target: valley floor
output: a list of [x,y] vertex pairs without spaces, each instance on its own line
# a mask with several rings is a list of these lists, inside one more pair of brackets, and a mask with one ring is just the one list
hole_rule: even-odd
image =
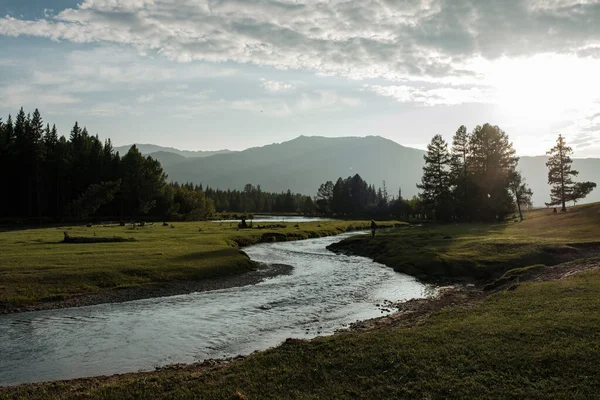
[[309,341],[291,340],[276,348],[238,359],[209,361],[189,366],[174,366],[151,372],[82,379],[70,381],[25,385],[0,389],[0,399],[26,398],[35,399],[123,399],[254,399],[271,398],[294,399],[347,398],[450,398],[455,399],[472,398],[591,399],[600,391],[600,330],[600,259],[545,268],[523,278],[519,283],[485,291],[473,287],[446,289],[433,301],[415,300],[402,305],[399,313],[355,325],[350,331]]
[[[266,275],[284,272],[281,268],[272,269],[266,273],[256,274],[258,266],[242,251],[241,247],[263,242],[294,240],[334,235],[351,230],[368,229],[370,223],[363,221],[323,221],[319,222],[277,224],[269,228],[238,229],[236,223],[200,222],[179,222],[164,227],[157,224],[140,227],[111,225],[59,227],[0,231],[0,314],[41,309],[60,308],[180,294],[256,283]],[[75,239],[75,243],[63,243],[64,232]],[[393,226],[398,223],[390,222],[385,226]],[[110,242],[116,238],[123,241]]]
[[546,210],[530,212],[525,222],[486,226],[437,226],[418,228],[404,228],[370,238],[352,238],[335,247],[339,250],[367,254],[397,269],[411,268],[426,280],[454,282],[433,299],[408,301],[399,305],[399,312],[389,317],[358,323],[349,331],[308,341],[291,339],[278,347],[235,360],[208,361],[197,365],[172,367],[153,372],[27,385],[0,389],[0,399],[26,398],[173,399],[259,399],[266,398],[299,399],[341,398],[472,399],[585,399],[596,398],[600,389],[600,258],[593,257],[600,244],[600,203],[575,208],[566,214],[552,215]]

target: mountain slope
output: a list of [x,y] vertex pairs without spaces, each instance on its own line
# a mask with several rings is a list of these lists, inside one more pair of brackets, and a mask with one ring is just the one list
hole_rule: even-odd
[[[231,151],[226,149],[213,151],[199,151],[181,150],[169,147],[165,147],[152,144],[136,144],[141,153],[145,155],[149,155],[152,153],[162,152],[167,153],[165,152],[177,154],[187,158],[200,157],[206,157],[218,154],[223,154],[234,153]],[[132,145],[126,145],[124,146],[116,147],[114,150],[119,152],[122,156],[129,150]]]
[[246,183],[260,184],[263,190],[280,192],[289,189],[296,192],[315,194],[320,184],[328,180],[335,180],[339,177],[347,177],[358,173],[369,182],[379,185],[385,180],[389,191],[396,193],[400,186],[406,191],[403,195],[410,196],[416,193],[416,177],[420,177],[423,160],[423,151],[402,146],[392,141],[379,137],[360,138],[356,137],[339,138],[307,137],[302,136],[292,141],[255,148],[239,152],[199,159],[189,159],[182,163],[172,164],[166,169],[171,180],[199,182],[214,188],[242,188]]
[[151,153],[145,155],[149,156],[159,161],[164,168],[172,164],[177,163],[185,162],[188,158],[182,155],[166,151],[158,151]]
[[[170,180],[199,183],[215,188],[228,189],[241,189],[248,183],[261,186],[263,190],[279,192],[289,189],[295,192],[314,195],[320,184],[328,180],[334,181],[339,177],[347,177],[358,173],[368,182],[380,186],[385,179],[390,195],[397,195],[398,188],[402,188],[402,197],[409,198],[418,192],[416,185],[421,180],[424,151],[402,146],[390,140],[376,136],[331,138],[301,136],[293,140],[226,154],[220,154],[202,158],[189,158],[178,161],[170,156],[164,166]],[[549,187],[547,183],[546,157],[521,157],[519,168],[534,193],[533,201],[536,206],[543,206],[549,199]],[[574,159],[573,168],[580,172],[577,181],[594,181],[600,184],[600,159]],[[600,201],[600,189],[596,189],[584,202]],[[161,153],[162,158],[168,157]]]

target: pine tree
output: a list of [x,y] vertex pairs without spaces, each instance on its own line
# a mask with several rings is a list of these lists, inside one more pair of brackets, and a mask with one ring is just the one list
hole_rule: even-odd
[[457,216],[460,220],[466,218],[469,207],[469,186],[468,165],[467,161],[469,156],[469,137],[466,126],[462,125],[457,130],[453,138],[451,154],[451,183],[453,187],[453,194]]
[[43,144],[44,130],[43,120],[38,109],[36,108],[31,119],[30,130],[30,136],[29,140],[31,148],[31,159],[33,166],[33,172],[32,187],[35,193],[36,208],[38,217],[41,222],[42,214],[42,165],[45,157]]
[[[137,148],[134,144],[122,160],[123,175],[122,184],[122,192],[124,202],[130,215],[135,218],[148,213],[155,205],[162,192],[167,177],[162,168],[159,162],[149,157],[144,158]],[[193,189],[193,186],[187,186]]]
[[446,220],[450,218],[450,174],[449,169],[451,160],[447,144],[444,140],[441,135],[435,135],[428,146],[428,152],[424,155],[425,163],[421,184],[417,184],[417,187],[422,190],[422,197],[428,207],[433,210],[437,219]]
[[522,206],[526,206],[530,207],[532,205],[531,200],[533,193],[526,183],[520,172],[513,171],[510,176],[510,189],[515,197],[515,201],[519,215],[520,220],[523,221]]
[[596,183],[592,182],[579,182],[574,184],[573,190],[571,195],[568,201],[573,201],[574,204],[576,204],[578,200],[583,199],[597,187]]
[[552,185],[551,194],[550,192],[551,200],[547,205],[562,205],[561,211],[566,213],[566,202],[572,197],[574,186],[572,176],[578,176],[578,171],[572,170],[571,167],[572,161],[570,157],[572,153],[572,148],[567,145],[563,137],[559,134],[556,144],[552,149],[547,152],[550,157],[546,164],[548,168],[548,184]]
[[[13,166],[16,164],[13,162],[14,140],[14,134],[12,117],[10,113],[6,121],[3,125],[4,150],[2,154],[0,154],[0,177],[2,180],[3,184],[7,191],[11,188],[15,187],[14,184],[14,176],[15,172]],[[16,196],[6,196],[0,196],[0,215],[9,215],[13,212],[12,205],[12,201]]]
[[10,113],[7,119],[7,120],[4,124],[5,136],[6,134],[7,145],[9,145],[14,142],[14,127],[12,117]]
[[518,158],[507,134],[498,127],[488,124],[476,127],[470,137],[469,146],[469,155],[467,159],[469,173],[473,183],[468,196],[475,200],[470,209],[477,219],[489,221],[496,220],[501,220],[507,215],[514,210],[514,201],[509,189],[510,177],[512,172],[516,169]]

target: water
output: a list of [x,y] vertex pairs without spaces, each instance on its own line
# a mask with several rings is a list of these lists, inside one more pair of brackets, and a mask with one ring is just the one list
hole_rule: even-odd
[[[268,215],[255,215],[253,219],[247,219],[247,222],[260,223],[268,222],[275,223],[279,222],[288,223],[311,222],[326,221],[330,221],[333,219],[318,217],[294,216]],[[212,222],[228,222],[226,223],[234,222],[239,223],[242,219],[237,219],[233,220],[215,220]]]
[[245,249],[252,259],[263,262],[288,264],[294,267],[292,275],[283,275],[249,286],[177,296],[76,308],[32,312],[0,316],[0,385],[5,385],[146,370],[172,363],[188,363],[205,359],[249,353],[277,345],[289,337],[304,338],[330,334],[351,322],[383,315],[376,305],[386,300],[394,301],[426,296],[430,289],[409,276],[397,273],[389,268],[362,257],[336,255],[326,250],[325,246],[340,240],[341,236],[293,242],[256,245]]

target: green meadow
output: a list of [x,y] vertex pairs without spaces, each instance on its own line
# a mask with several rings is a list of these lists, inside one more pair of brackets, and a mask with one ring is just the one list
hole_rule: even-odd
[[[308,341],[296,340],[221,367],[209,368],[197,365],[154,372],[22,386],[0,390],[0,398],[63,399],[320,399],[324,398],[409,399],[596,399],[600,390],[600,259],[588,259],[586,271],[556,280],[521,282],[508,288],[484,292],[464,302],[457,301],[428,313],[364,332],[350,332]],[[497,262],[507,268],[530,253],[535,254],[541,249],[581,249],[575,243],[586,243],[588,250],[600,242],[599,229],[600,204],[577,207],[566,214],[552,215],[543,210],[528,213],[524,223],[484,226],[444,226],[401,229],[380,234],[375,240],[364,238],[347,240],[358,248],[360,240],[374,245],[387,242],[388,250],[384,255],[390,266],[403,262],[402,256],[391,251],[394,242],[403,253],[407,251],[406,239],[422,245],[419,249],[405,254],[412,260],[418,260],[418,253],[429,259],[442,259],[456,262],[474,258]],[[560,250],[556,253],[577,257],[586,253]],[[537,266],[531,270],[552,271],[552,267]]]
[[443,225],[427,224],[417,227],[413,226],[378,235],[372,240],[360,237],[350,238],[331,246],[331,250],[363,255],[390,266],[399,272],[406,273],[427,281],[449,281],[478,279],[484,281],[496,278],[511,269],[536,264],[552,265],[566,261],[600,254],[600,205],[596,203],[575,207],[564,213],[553,214],[549,209],[543,209],[527,212],[525,221],[490,224],[451,224]]
[[[138,226],[76,226],[33,229],[5,230],[0,232],[0,310],[38,304],[42,302],[63,300],[88,294],[135,288],[153,287],[179,281],[195,281],[247,272],[256,267],[239,247],[267,241],[296,240],[337,234],[350,230],[369,228],[368,221],[327,221],[321,222],[292,224],[288,223],[283,227],[271,229],[237,229],[237,223],[201,222],[178,222],[166,227],[156,224],[142,227]],[[67,232],[70,237],[81,237],[99,243],[63,243],[63,232]],[[115,238],[128,239],[121,242],[103,242]]]
[[[408,314],[392,323],[380,325],[365,331],[353,331],[307,341],[293,340],[276,347],[218,367],[195,365],[152,372],[29,385],[0,389],[0,399],[28,398],[33,399],[331,399],[586,399],[597,398],[600,390],[600,259],[592,256],[600,245],[600,204],[578,206],[565,214],[554,215],[546,210],[528,212],[524,222],[488,225],[458,225],[406,227],[379,233],[375,239],[364,237],[347,239],[337,249],[368,254],[401,271],[410,265],[427,279],[441,279],[443,271],[455,271],[447,280],[467,278],[470,272],[487,269],[491,272],[477,276],[481,284],[472,289],[475,296],[455,300],[423,313]],[[566,273],[531,281],[523,280],[509,286],[500,284],[514,277],[524,277],[527,271],[548,274],[560,267],[544,266],[560,262],[563,258],[574,260],[570,265],[586,265],[577,273]],[[180,233],[154,233],[150,229],[138,235],[173,235],[172,242],[185,241]],[[492,283],[503,274],[495,290],[481,291],[483,283]],[[223,247],[238,251],[234,245],[227,246],[227,240],[236,241],[232,231],[232,238],[222,233]],[[198,234],[190,224],[188,244],[199,242],[192,237]],[[425,267],[431,262],[437,263],[433,270]],[[140,246],[143,240],[125,245]],[[240,237],[253,237],[249,231]],[[213,227],[217,237],[220,228]],[[467,260],[474,265],[465,268]]]

